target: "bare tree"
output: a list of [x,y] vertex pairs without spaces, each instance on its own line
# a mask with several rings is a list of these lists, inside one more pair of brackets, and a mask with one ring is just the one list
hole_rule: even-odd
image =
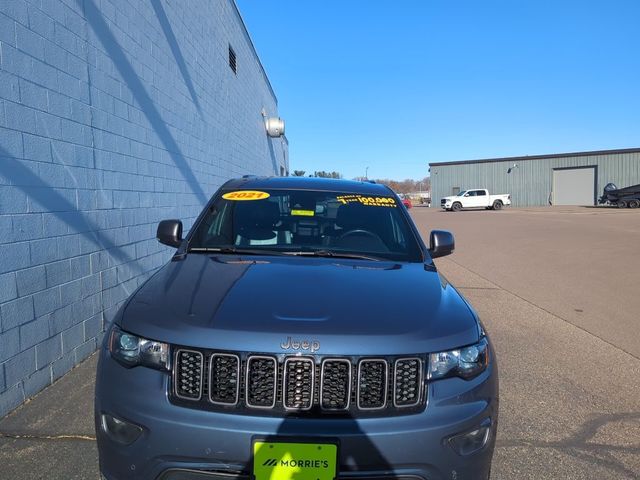
[[374,181],[388,186],[397,193],[402,193],[402,194],[418,192],[418,191],[425,192],[430,191],[430,177],[425,177],[420,180],[407,179],[399,181],[400,180],[382,179],[377,179]]

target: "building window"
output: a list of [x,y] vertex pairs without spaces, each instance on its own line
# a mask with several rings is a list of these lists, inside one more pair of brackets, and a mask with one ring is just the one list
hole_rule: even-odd
[[237,74],[237,65],[236,54],[230,44],[229,47],[229,65],[234,74]]
[[285,168],[282,166],[280,166],[280,176],[285,176]]

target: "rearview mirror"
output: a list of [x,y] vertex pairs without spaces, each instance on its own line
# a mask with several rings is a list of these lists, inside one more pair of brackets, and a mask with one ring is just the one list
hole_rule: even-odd
[[429,252],[431,257],[436,258],[449,255],[455,250],[455,242],[453,234],[447,231],[438,230],[434,230],[430,233]]
[[183,226],[181,220],[172,219],[168,220],[164,220],[159,223],[157,230],[157,238],[161,244],[177,248],[179,247],[182,241],[182,234]]

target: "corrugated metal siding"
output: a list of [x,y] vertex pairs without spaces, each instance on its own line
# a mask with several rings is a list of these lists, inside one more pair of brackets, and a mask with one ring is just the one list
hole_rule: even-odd
[[[478,188],[486,188],[493,194],[511,193],[513,206],[523,207],[548,205],[552,188],[553,168],[560,168],[597,165],[597,195],[600,196],[605,185],[611,181],[621,188],[640,183],[640,153],[618,153],[610,154],[528,160],[519,159],[489,162],[467,163],[455,165],[431,165],[432,206],[439,207],[441,198],[452,194],[453,186],[463,189]],[[519,165],[508,175],[508,170],[515,162]]]

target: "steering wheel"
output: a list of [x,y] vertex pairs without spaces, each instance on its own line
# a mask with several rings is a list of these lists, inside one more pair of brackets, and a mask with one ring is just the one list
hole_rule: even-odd
[[339,238],[342,239],[352,236],[366,236],[374,239],[378,241],[382,241],[382,239],[376,234],[372,232],[362,229],[352,229],[342,234]]

